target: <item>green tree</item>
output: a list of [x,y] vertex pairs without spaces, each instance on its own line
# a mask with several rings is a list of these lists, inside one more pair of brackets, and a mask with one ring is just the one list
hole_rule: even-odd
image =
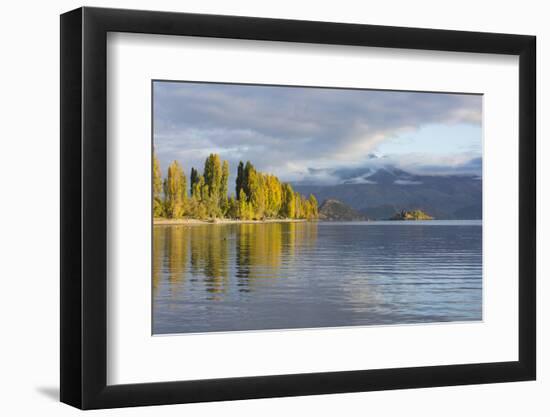
[[254,167],[250,161],[247,161],[243,171],[243,178],[242,187],[248,199],[250,200],[251,196],[250,181],[250,175],[255,176],[253,175],[257,172],[256,171]]
[[310,211],[310,216],[307,218],[312,219],[317,219],[318,217],[318,203],[316,197],[312,194],[311,193],[309,197]]
[[215,154],[210,154],[205,162],[203,175],[205,183],[208,186],[210,195],[218,200],[221,188],[222,170],[221,161],[219,155]]
[[294,218],[298,219],[302,219],[304,215],[304,210],[302,196],[297,192],[296,191],[294,200],[295,202],[295,213]]
[[193,167],[191,168],[190,179],[190,193],[193,197],[194,187],[195,185],[198,181],[199,174],[197,170]]
[[248,175],[248,180],[246,184],[249,191],[249,196],[248,200],[251,205],[253,213],[253,218],[257,219],[261,219],[265,217],[265,212],[266,202],[265,183],[264,178],[262,174],[257,172],[255,169],[250,169]]
[[[154,155],[153,164],[153,191],[155,216],[166,216],[172,218],[179,218],[186,216],[201,219],[222,217],[237,218],[244,220],[284,217],[285,218],[314,219],[318,218],[318,204],[314,194],[306,198],[293,190],[289,183],[283,184],[275,175],[258,172],[250,161],[239,163],[235,190],[237,194],[233,197],[228,195],[228,184],[230,172],[229,163],[221,160],[218,154],[210,154],[205,160],[203,176],[197,170],[191,167],[190,180],[190,198],[187,197],[187,182],[181,165],[176,161],[172,162],[168,168],[167,176],[163,183],[158,159]],[[164,203],[161,197],[163,191]]]
[[276,176],[272,175],[267,175],[264,179],[265,183],[266,197],[265,195],[266,203],[266,216],[272,218],[278,216],[281,209],[282,203],[282,187],[280,182]]
[[295,195],[293,190],[290,184],[286,183],[282,187],[282,205],[280,211],[281,217],[288,218],[295,218]]
[[240,161],[238,165],[237,175],[236,182],[236,190],[235,188],[236,194],[235,193],[236,197],[238,200],[240,197],[240,192],[243,188],[244,180],[244,165],[242,161]]
[[164,182],[165,208],[167,216],[171,218],[182,218],[185,212],[187,196],[187,190],[186,177],[180,164],[177,161],[173,161],[168,168],[167,176]]
[[163,185],[161,168],[160,167],[160,163],[156,155],[154,153],[153,158],[153,213],[154,217],[160,217],[164,216],[164,208],[162,200],[162,191]]
[[219,206],[221,210],[222,215],[225,216],[228,210],[228,192],[229,170],[229,165],[228,161],[224,160],[222,164],[222,168],[220,188],[219,202]]
[[234,196],[231,196],[228,200],[227,207],[226,216],[230,218],[234,219],[238,218],[238,212],[239,208],[238,204],[239,204],[238,200],[236,200]]
[[253,218],[253,211],[251,203],[248,200],[245,194],[244,189],[241,189],[239,197],[237,204],[238,208],[237,213],[237,217],[242,220],[249,220]]
[[302,216],[303,220],[304,219],[310,220],[315,218],[314,213],[314,209],[310,199],[306,199],[305,196],[301,196]]
[[192,196],[188,204],[189,208],[188,212],[191,217],[199,219],[207,219],[209,216],[207,204],[209,199],[208,188],[205,184],[204,177],[197,172],[197,176],[193,185],[192,190]]
[[199,203],[202,199],[203,192],[202,190],[204,186],[204,177],[201,175],[196,174],[198,175],[197,176],[193,185],[192,194],[194,199],[196,199]]
[[[224,163],[225,169],[222,165],[219,155],[211,153],[205,162],[203,178],[204,176],[205,187],[208,191],[208,198],[203,198],[207,206],[208,212],[211,217],[222,217],[226,208],[227,196],[227,183],[229,175],[229,167],[227,162]],[[224,169],[226,170],[224,174]]]

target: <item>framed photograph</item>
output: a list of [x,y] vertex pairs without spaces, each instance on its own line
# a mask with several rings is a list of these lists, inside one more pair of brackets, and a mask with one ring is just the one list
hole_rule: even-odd
[[93,8],[82,8],[61,15],[61,401],[85,409],[534,380],[536,375],[535,37],[531,36],[227,16]]

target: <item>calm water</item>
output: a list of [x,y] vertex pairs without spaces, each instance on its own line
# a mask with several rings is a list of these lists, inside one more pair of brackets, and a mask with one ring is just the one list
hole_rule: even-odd
[[417,222],[282,223],[181,226],[155,226],[153,242],[153,334],[244,330],[278,329],[481,320],[482,300],[482,229],[480,221],[429,221]]

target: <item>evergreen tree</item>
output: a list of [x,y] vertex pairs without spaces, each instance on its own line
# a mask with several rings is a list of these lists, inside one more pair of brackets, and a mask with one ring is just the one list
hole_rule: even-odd
[[193,167],[191,168],[190,179],[190,193],[193,197],[194,187],[195,185],[198,181],[199,174],[197,170]]
[[244,180],[244,165],[242,161],[240,161],[238,166],[236,182],[236,198],[239,199],[240,197],[240,192],[243,188]]

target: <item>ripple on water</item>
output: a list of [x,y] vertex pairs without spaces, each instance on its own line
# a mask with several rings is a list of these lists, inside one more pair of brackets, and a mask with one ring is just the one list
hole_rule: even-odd
[[263,225],[216,225],[191,228],[169,227],[154,228],[153,249],[153,330],[155,334],[197,332],[419,323],[481,320],[482,303],[482,222],[412,222],[358,222],[352,223],[275,223]]

